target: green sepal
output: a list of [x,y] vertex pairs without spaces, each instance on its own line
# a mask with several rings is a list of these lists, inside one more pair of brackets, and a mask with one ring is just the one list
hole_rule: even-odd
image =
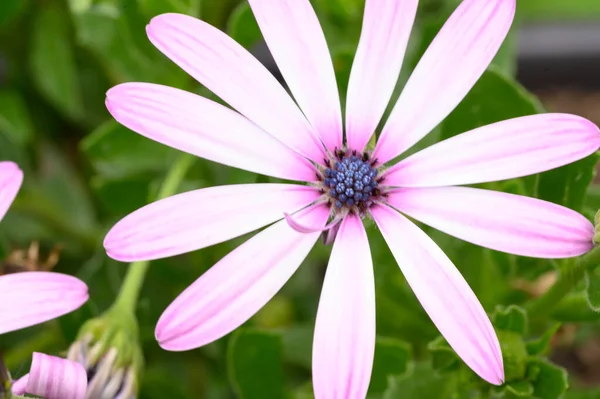
[[525,335],[527,332],[527,327],[528,323],[526,311],[520,307],[515,305],[511,305],[507,307],[501,306],[497,306],[495,311],[492,317],[493,323],[496,328],[501,330],[514,332],[521,335]]

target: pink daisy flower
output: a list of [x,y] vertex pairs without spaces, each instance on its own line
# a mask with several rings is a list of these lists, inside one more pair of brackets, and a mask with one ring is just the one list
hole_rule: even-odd
[[445,254],[407,215],[456,237],[488,248],[520,255],[554,258],[577,256],[592,248],[593,225],[578,213],[552,203],[499,192],[452,186],[508,179],[545,171],[588,156],[600,147],[600,131],[591,122],[573,115],[547,114],[509,120],[474,130],[437,144],[384,170],[387,163],[403,153],[441,122],[464,97],[490,63],[510,28],[515,10],[515,0],[465,0],[452,15],[418,64],[388,119],[372,154],[364,150],[380,121],[397,80],[417,7],[417,0],[367,0],[361,38],[352,69],[343,126],[337,86],[325,38],[309,0],[250,0],[249,2],[271,52],[297,103],[252,55],[218,29],[189,16],[168,13],[154,18],[147,27],[148,38],[157,48],[237,111],[185,91],[147,83],[127,83],[112,88],[107,94],[106,106],[117,121],[142,135],[175,148],[223,164],[305,184],[247,184],[200,189],[155,202],[123,218],[108,234],[104,243],[109,256],[122,261],[151,260],[197,250],[270,225],[222,259],[181,294],[162,314],[155,332],[161,347],[175,351],[197,348],[226,335],[246,321],[278,292],[306,257],[323,230],[330,229],[329,239],[335,238],[318,308],[313,349],[313,384],[316,398],[364,398],[369,384],[375,344],[375,287],[369,245],[361,218],[372,217],[380,229],[407,280],[440,332],[468,366],[490,383],[501,384],[504,377],[501,350],[492,325],[472,290]]
[[[26,328],[59,317],[80,307],[88,298],[88,290],[86,284],[74,277],[62,274],[49,272],[24,272],[0,276],[0,334]],[[84,399],[87,383],[87,378],[82,367],[73,362],[35,352],[30,374],[17,381],[12,390],[16,395],[26,392],[50,399]],[[16,196],[23,181],[23,173],[14,162],[0,162],[0,220],[3,218]]]

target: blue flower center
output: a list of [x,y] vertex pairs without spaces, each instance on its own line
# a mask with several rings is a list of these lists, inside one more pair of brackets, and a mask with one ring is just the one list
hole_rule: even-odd
[[352,155],[347,157],[341,156],[335,161],[331,167],[324,170],[324,178],[323,183],[332,203],[337,209],[358,207],[360,209],[367,209],[372,203],[373,197],[378,196],[379,192],[377,180],[378,170],[371,166],[367,156],[359,157]]

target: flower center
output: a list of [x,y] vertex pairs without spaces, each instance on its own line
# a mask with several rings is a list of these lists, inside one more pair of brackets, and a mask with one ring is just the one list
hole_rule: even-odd
[[328,162],[328,167],[324,170],[323,189],[325,193],[330,199],[331,204],[338,210],[347,209],[357,209],[362,212],[369,207],[373,201],[373,197],[379,196],[379,190],[377,180],[378,170],[371,166],[368,154],[346,154],[338,150],[336,154],[336,159],[332,162]]

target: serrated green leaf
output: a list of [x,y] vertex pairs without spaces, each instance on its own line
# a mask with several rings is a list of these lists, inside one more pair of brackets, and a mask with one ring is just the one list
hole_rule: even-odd
[[534,389],[532,384],[527,381],[517,381],[506,384],[505,389],[507,391],[518,397],[530,397],[533,393]]
[[33,127],[31,118],[23,97],[20,93],[12,91],[2,90],[0,93],[0,133],[4,134],[14,143],[22,146],[28,143],[31,139],[33,135]]
[[600,312],[600,267],[596,267],[586,273],[586,292],[589,305],[591,309],[597,312]]
[[245,2],[238,5],[232,13],[227,23],[227,33],[236,41],[247,49],[250,49],[262,39],[262,34],[250,7],[248,3]]
[[372,375],[368,393],[371,394],[381,394],[387,389],[389,379],[394,376],[399,376],[406,372],[408,368],[408,364],[411,356],[411,349],[409,344],[399,340],[391,338],[377,337],[376,341]]
[[145,172],[155,172],[165,170],[177,154],[176,150],[139,135],[124,127],[113,120],[109,120],[86,137],[80,144],[81,149],[97,173],[105,177],[117,179],[135,175]]
[[548,348],[552,338],[556,332],[557,332],[561,325],[560,323],[556,323],[550,328],[539,338],[535,340],[529,341],[526,344],[527,352],[530,356],[539,355],[545,354]]
[[35,8],[37,12],[36,17],[32,25],[33,29],[29,63],[33,80],[41,94],[63,114],[68,118],[76,121],[83,117],[82,98],[75,59],[73,44],[71,40],[72,36],[69,31],[70,21],[68,14],[63,10],[57,2],[46,2]]
[[568,381],[567,370],[555,365],[544,359],[536,358],[530,362],[528,369],[528,375],[533,376],[532,381],[534,389],[534,395],[539,398],[548,399],[559,399],[567,390],[569,386]]
[[527,332],[528,323],[526,311],[520,307],[515,305],[511,305],[507,307],[501,306],[497,306],[492,317],[493,323],[496,328],[507,331],[511,331],[523,335]]
[[443,337],[441,336],[428,343],[427,347],[432,355],[432,366],[435,370],[442,371],[454,370],[458,367],[459,363],[458,357],[454,351]]
[[229,343],[228,352],[228,371],[229,377],[239,398],[244,399],[280,399],[284,397],[283,346],[280,335],[264,331],[245,329],[239,329],[233,335]]

